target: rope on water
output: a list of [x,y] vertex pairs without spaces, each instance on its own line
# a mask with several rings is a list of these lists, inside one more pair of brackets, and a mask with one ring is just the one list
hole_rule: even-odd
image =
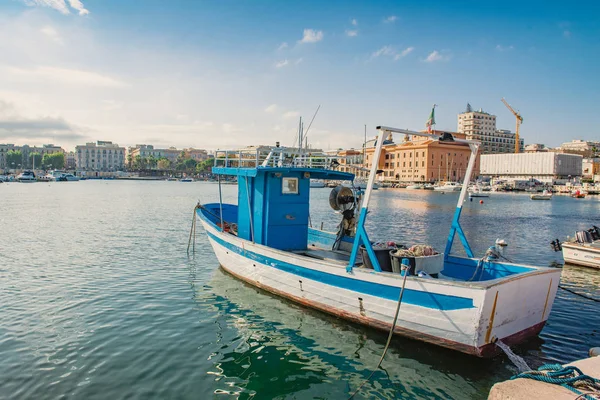
[[576,292],[561,285],[557,286],[561,289],[578,296],[582,297],[582,298],[596,302],[600,302],[600,299],[595,298],[587,296],[583,294]]
[[350,396],[348,399],[349,400],[353,399],[355,395],[359,392],[364,385],[371,380],[376,371],[381,365],[387,352],[391,342],[393,335],[394,329],[396,325],[402,300],[405,287],[406,279],[409,274],[409,266],[405,264],[402,264],[402,271],[404,271],[404,275],[397,305],[394,318],[390,329],[385,347],[380,359],[376,367],[371,373],[359,386]]
[[581,398],[589,400],[593,400],[600,399],[600,380],[584,374],[580,369],[574,366],[563,366],[559,364],[546,364],[539,367],[537,371],[527,371],[514,376],[511,379],[523,378],[536,380],[547,383],[560,385],[570,390],[575,393]]

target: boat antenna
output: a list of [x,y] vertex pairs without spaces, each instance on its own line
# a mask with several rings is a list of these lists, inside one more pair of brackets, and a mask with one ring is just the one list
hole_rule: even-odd
[[316,110],[313,116],[305,133],[304,134],[304,139],[306,140],[308,132],[309,131],[316,116],[319,110],[321,105],[319,105]]

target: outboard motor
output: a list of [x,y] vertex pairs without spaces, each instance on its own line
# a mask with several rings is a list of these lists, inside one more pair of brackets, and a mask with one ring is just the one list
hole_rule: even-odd
[[562,247],[560,242],[559,239],[553,240],[555,241],[550,242],[551,248],[556,252],[562,251]]
[[354,236],[356,231],[357,219],[356,210],[358,209],[359,197],[352,189],[341,185],[340,185],[331,190],[329,201],[331,208],[337,211],[340,211],[343,217],[340,223],[338,233],[335,241],[331,250],[337,250],[339,247],[343,236]]
[[593,241],[600,240],[600,228],[596,227],[598,226],[593,226],[592,228],[588,229],[588,232],[591,234],[592,238]]

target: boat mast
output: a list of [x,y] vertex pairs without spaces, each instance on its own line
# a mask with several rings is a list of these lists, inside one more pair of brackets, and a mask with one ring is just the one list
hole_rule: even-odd
[[302,117],[300,117],[299,120],[298,143],[298,145],[299,153],[302,149],[303,140],[302,123]]

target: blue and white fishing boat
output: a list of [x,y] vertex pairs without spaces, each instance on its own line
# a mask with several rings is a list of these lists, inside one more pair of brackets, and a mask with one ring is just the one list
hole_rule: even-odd
[[[475,257],[461,227],[459,220],[479,146],[479,142],[457,139],[448,134],[441,136],[387,127],[378,127],[379,133],[366,191],[339,186],[332,191],[329,202],[343,215],[338,233],[313,229],[309,223],[310,179],[323,179],[353,182],[354,174],[336,170],[338,163],[322,156],[316,158],[293,149],[275,147],[268,152],[217,151],[212,172],[220,176],[236,176],[238,183],[238,204],[223,204],[221,197],[218,203],[198,205],[195,214],[201,222],[222,268],[232,275],[250,284],[303,305],[358,323],[449,348],[481,357],[490,357],[498,352],[497,339],[511,346],[538,334],[548,318],[556,293],[561,271],[557,269],[517,264],[507,261],[493,247],[480,257]],[[388,269],[379,249],[374,247],[365,229],[365,225],[383,141],[391,133],[425,136],[459,146],[469,146],[472,152],[447,241],[444,253],[415,259],[402,259],[403,263],[412,265],[410,270]],[[461,257],[451,254],[454,239],[457,234],[468,257]],[[399,301],[402,305],[395,323]]]

